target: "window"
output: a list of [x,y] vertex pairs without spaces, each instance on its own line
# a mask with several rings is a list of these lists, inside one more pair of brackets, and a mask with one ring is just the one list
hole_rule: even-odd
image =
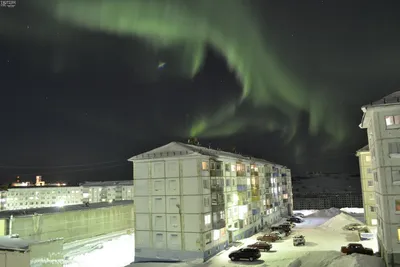
[[370,193],[369,196],[369,200],[374,200],[375,198],[374,193]]
[[371,219],[371,225],[377,225],[377,219]]
[[368,187],[373,187],[373,181],[372,180],[369,180],[367,181]]
[[385,116],[385,123],[388,129],[400,128],[400,115],[393,115],[389,116]]
[[202,170],[205,171],[209,169],[208,166],[208,162],[203,161],[201,167],[202,165]]
[[398,168],[393,168],[392,171],[392,181],[393,183],[400,182],[400,169]]
[[225,184],[227,185],[225,186],[230,186],[231,182],[231,179],[230,178],[226,178]]
[[231,171],[234,172],[236,171],[236,165],[235,164],[231,164]]
[[204,207],[209,207],[210,205],[210,198],[206,197],[203,199],[204,203]]
[[211,232],[207,233],[205,235],[205,243],[207,244],[211,243]]
[[216,169],[216,165],[215,162],[211,162],[210,165],[210,170],[215,170]]
[[390,156],[392,154],[400,154],[400,143],[398,142],[392,142],[388,144],[389,146],[389,152]]
[[163,234],[161,233],[157,233],[156,236],[156,242],[163,242]]
[[207,179],[203,179],[203,188],[206,189],[210,189],[210,181]]
[[378,182],[378,176],[377,172],[375,172],[373,173],[374,179],[375,180],[373,181]]
[[247,173],[250,173],[250,166],[247,166]]
[[176,227],[178,224],[178,217],[175,215],[174,215],[170,217],[170,222],[173,227]]
[[367,173],[370,174],[371,174],[372,170],[371,168],[367,168]]
[[373,206],[370,206],[370,212],[375,212],[376,210],[377,209]]
[[207,225],[211,224],[211,214],[208,214],[204,216],[204,220],[206,226]]
[[365,158],[366,163],[367,162],[371,162],[371,156],[370,155],[366,155]]
[[395,208],[396,212],[400,212],[400,200],[395,200]]
[[225,171],[230,172],[231,169],[230,164],[225,164]]
[[400,228],[397,229],[398,237],[398,241],[400,241]]

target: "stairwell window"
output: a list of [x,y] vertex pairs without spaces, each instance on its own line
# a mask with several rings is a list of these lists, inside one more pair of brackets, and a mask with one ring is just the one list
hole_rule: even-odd
[[400,200],[395,200],[395,209],[396,213],[400,213]]
[[392,182],[396,184],[400,184],[400,168],[393,168],[392,171]]
[[394,158],[400,157],[400,142],[391,142],[388,144],[389,148],[388,146],[389,153],[389,157]]
[[202,165],[202,170],[205,171],[209,170],[209,168],[208,164],[209,166],[208,162],[204,161],[203,160],[201,167]]
[[391,115],[389,116],[385,116],[385,120],[386,128],[389,129],[393,129],[400,128],[400,115]]

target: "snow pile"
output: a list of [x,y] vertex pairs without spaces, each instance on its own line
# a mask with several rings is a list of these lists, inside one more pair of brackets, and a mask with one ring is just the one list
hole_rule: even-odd
[[295,210],[294,209],[293,214],[300,213],[304,215],[304,216],[308,216],[316,212],[318,212],[318,210]]
[[306,217],[321,217],[330,218],[335,216],[341,213],[341,211],[339,209],[335,208],[329,208],[331,209],[319,210]]
[[340,231],[343,230],[343,227],[349,224],[354,223],[358,223],[362,224],[363,223],[353,217],[344,213],[341,213],[330,219],[318,227],[320,228],[332,230],[336,231]]
[[342,266],[351,267],[385,267],[384,263],[382,259],[378,257],[365,255],[356,254],[348,255],[348,256],[336,251],[315,251],[313,252],[307,252],[306,254],[290,263],[287,267],[344,267]]
[[350,214],[362,214],[364,213],[364,209],[362,208],[351,208],[345,207],[347,208],[342,208],[339,210]]

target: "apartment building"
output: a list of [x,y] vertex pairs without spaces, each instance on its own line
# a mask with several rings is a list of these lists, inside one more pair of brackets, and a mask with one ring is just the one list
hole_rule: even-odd
[[0,191],[0,210],[17,210],[46,207],[72,205],[82,203],[82,192],[80,186],[34,186],[30,187],[13,187]]
[[125,180],[123,181],[105,181],[85,182],[79,185],[82,187],[83,201],[87,203],[108,202],[124,200],[133,200],[133,180]]
[[260,229],[265,225],[271,225],[292,212],[292,196],[291,173],[286,167],[263,160],[203,147],[176,142],[172,142],[166,145],[133,157],[128,160],[133,163],[134,199],[136,216],[135,235],[135,261],[152,260],[181,260],[197,258],[208,259],[226,247],[230,243],[236,240],[250,236]]
[[369,150],[369,146],[367,145],[357,151],[356,155],[359,159],[360,173],[362,192],[363,203],[365,222],[368,225],[373,226],[377,225],[376,203],[375,198],[375,192],[374,179],[372,171],[372,167],[371,154]]
[[400,266],[400,90],[377,101],[371,103],[362,107],[363,115],[360,128],[367,130],[368,142],[371,160],[371,168],[375,192],[377,223],[377,238],[380,252],[385,261],[388,266]]
[[112,181],[90,182],[85,182],[78,186],[49,185],[39,186],[21,186],[11,187],[6,190],[0,191],[0,211],[5,210],[22,210],[26,209],[73,205],[87,203],[110,202],[124,200],[133,200],[133,182],[131,179],[126,181]]

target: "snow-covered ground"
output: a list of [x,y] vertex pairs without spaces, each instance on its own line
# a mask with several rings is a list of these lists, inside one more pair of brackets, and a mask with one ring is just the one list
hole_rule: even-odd
[[345,207],[347,208],[341,208],[340,210],[347,213],[352,214],[364,214],[364,209],[362,208],[351,208]]
[[[205,263],[197,262],[169,264],[165,263],[133,263],[130,267],[150,267],[154,266],[173,267],[180,267],[189,266],[193,267],[216,266],[224,267],[233,266],[246,266],[250,265],[254,266],[283,267],[375,267],[384,266],[381,259],[377,257],[362,255],[352,255],[348,256],[340,253],[340,247],[352,242],[362,243],[366,247],[372,248],[376,253],[377,249],[376,240],[360,241],[356,232],[346,231],[342,230],[344,225],[357,221],[354,217],[341,213],[339,209],[332,208],[327,210],[301,211],[297,211],[309,216],[305,216],[305,222],[297,225],[293,230],[293,234],[289,237],[283,240],[273,243],[273,249],[269,252],[262,252],[262,257],[257,261],[250,263],[248,261],[236,262],[231,262],[228,257],[229,253],[241,247],[255,242],[258,235],[242,240],[241,244],[237,247],[232,247],[227,250],[220,253]],[[306,246],[293,247],[291,236],[300,234],[305,235],[306,241]]]
[[128,265],[134,261],[134,235],[123,235],[121,236],[112,238],[108,240],[85,244],[79,247],[79,249],[69,251],[66,256],[64,267],[123,267]]

